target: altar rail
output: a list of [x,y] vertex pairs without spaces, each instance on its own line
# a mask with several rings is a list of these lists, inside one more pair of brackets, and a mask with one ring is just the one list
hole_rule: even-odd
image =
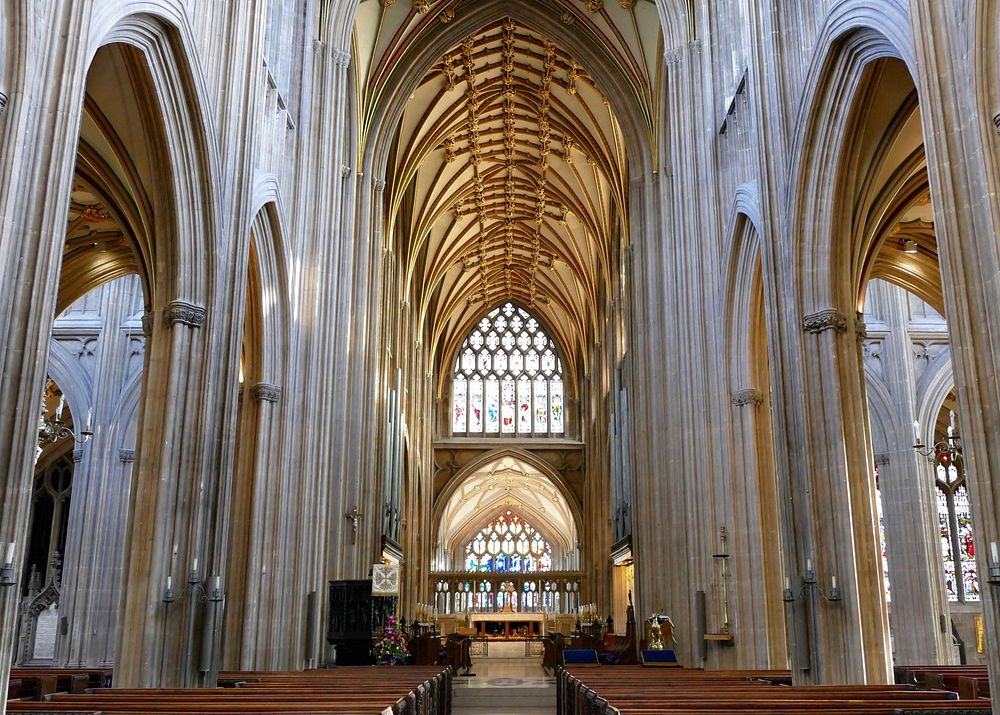
[[523,613],[543,612],[554,613],[573,613],[583,604],[582,595],[585,575],[580,571],[551,571],[530,573],[454,572],[441,572],[431,573],[429,579],[434,606],[439,614],[444,615],[473,611],[481,613],[494,613],[510,610]]

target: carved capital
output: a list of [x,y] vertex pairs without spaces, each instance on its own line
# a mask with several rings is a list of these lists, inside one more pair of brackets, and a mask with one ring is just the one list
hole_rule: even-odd
[[868,337],[867,326],[862,317],[856,318],[854,323],[856,336],[859,341],[865,341]]
[[885,466],[890,463],[890,455],[887,453],[876,453],[874,456],[874,464],[879,467]]
[[154,314],[151,312],[144,312],[140,321],[143,335],[147,338],[152,337]]
[[665,63],[669,66],[679,64],[683,58],[683,47],[676,47],[665,51],[664,58]]
[[266,383],[257,383],[251,387],[251,396],[254,401],[259,402],[265,402],[276,403],[280,400],[282,389],[278,386]]
[[731,394],[731,401],[733,405],[738,407],[747,406],[757,407],[761,405],[764,399],[761,390],[752,388],[736,391]]
[[826,309],[805,316],[803,320],[803,330],[808,333],[817,334],[822,333],[828,330],[833,330],[837,332],[846,332],[848,325],[848,317],[836,309]]
[[119,458],[122,463],[134,463],[136,454],[134,449],[120,449],[119,454]]
[[172,325],[181,324],[193,327],[201,327],[206,319],[206,308],[199,306],[183,301],[177,300],[168,304],[164,311],[164,316],[168,324]]
[[337,67],[343,69],[349,68],[351,61],[351,53],[343,50],[334,50],[332,54]]
[[380,193],[384,190],[386,185],[386,181],[383,178],[379,178],[374,180],[373,184],[376,192]]

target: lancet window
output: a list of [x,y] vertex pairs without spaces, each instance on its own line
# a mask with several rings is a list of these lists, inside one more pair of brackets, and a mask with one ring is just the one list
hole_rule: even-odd
[[562,435],[565,431],[565,400],[562,366],[555,343],[536,318],[517,305],[507,302],[482,318],[464,342],[455,361],[453,377],[452,432],[457,435]]
[[946,594],[949,601],[963,603],[980,601],[979,581],[977,574],[970,503],[963,464],[960,456],[953,457],[953,453],[942,449],[936,454],[935,459],[939,528],[944,566]]
[[549,571],[552,565],[552,548],[548,541],[532,527],[511,510],[506,510],[493,520],[473,538],[466,548],[466,570],[479,572],[518,573]]

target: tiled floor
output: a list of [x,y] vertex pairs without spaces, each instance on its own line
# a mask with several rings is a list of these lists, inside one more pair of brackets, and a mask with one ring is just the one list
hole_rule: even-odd
[[490,657],[474,659],[473,671],[476,677],[454,677],[454,715],[552,715],[555,710],[555,678],[545,673],[541,666],[541,659],[521,657],[509,658]]

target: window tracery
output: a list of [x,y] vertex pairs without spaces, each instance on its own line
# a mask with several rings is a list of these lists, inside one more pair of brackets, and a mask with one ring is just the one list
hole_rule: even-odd
[[493,520],[474,537],[466,547],[466,570],[474,572],[501,572],[520,573],[548,571],[552,569],[552,547],[543,536],[511,510],[506,510]]
[[453,376],[452,433],[458,435],[562,435],[565,431],[565,402],[562,366],[555,343],[533,315],[508,301],[482,318],[464,342],[455,361]]
[[939,450],[935,457],[938,517],[945,577],[946,594],[949,601],[963,603],[980,601],[979,584],[975,556],[971,510],[963,463],[960,457],[952,458],[952,454],[945,450]]

